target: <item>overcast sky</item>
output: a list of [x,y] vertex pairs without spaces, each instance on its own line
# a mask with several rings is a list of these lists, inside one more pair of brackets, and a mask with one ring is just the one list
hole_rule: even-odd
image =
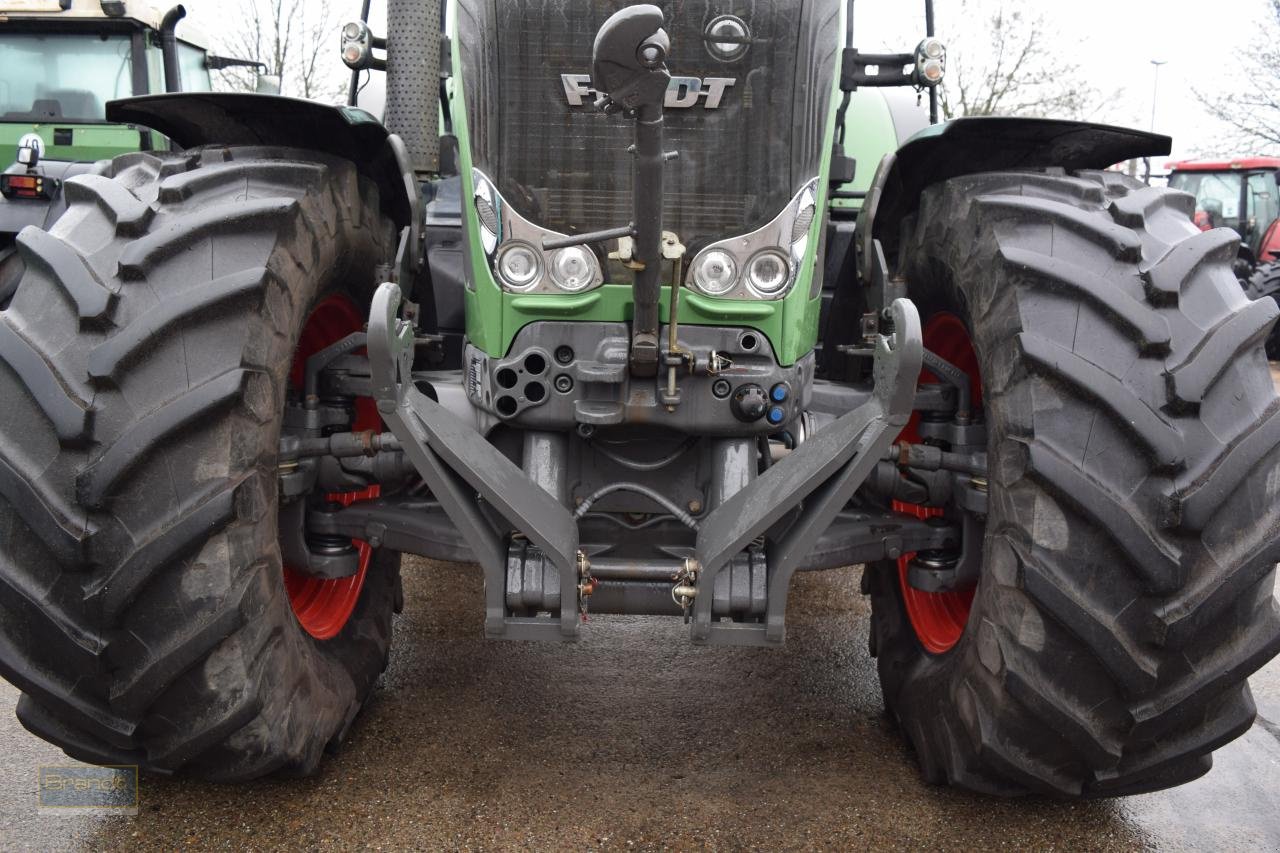
[[[1096,120],[1146,129],[1151,125],[1154,85],[1152,59],[1167,62],[1159,69],[1159,90],[1156,102],[1155,129],[1174,138],[1174,157],[1219,148],[1224,129],[1205,114],[1192,93],[1192,87],[1211,95],[1249,86],[1238,71],[1237,56],[1249,49],[1258,21],[1264,20],[1270,5],[1266,0],[1215,0],[1207,4],[1160,0],[1071,0],[1067,2],[1035,2],[1016,3],[1026,10],[1037,9],[1060,36],[1063,51],[1077,51],[1079,61],[1092,85],[1102,92],[1118,92],[1118,97],[1103,107]],[[923,31],[923,11],[922,0],[859,0],[855,21],[858,41],[897,29],[898,39],[909,39],[912,25]],[[954,0],[936,0],[939,36],[946,40],[948,10],[956,7]]]
[[[1222,93],[1252,85],[1241,77],[1235,59],[1248,49],[1258,22],[1267,14],[1268,0],[1214,0],[1209,5],[1150,0],[1071,0],[1067,2],[1037,2],[1019,3],[1024,11],[1040,10],[1061,41],[1062,52],[1076,52],[1089,80],[1098,91],[1120,93],[1112,102],[1103,105],[1096,120],[1147,129],[1151,123],[1153,100],[1153,60],[1162,60],[1155,120],[1155,130],[1173,136],[1175,157],[1223,148],[1220,140],[1226,131],[1203,112],[1190,90],[1194,87],[1208,93]],[[855,20],[858,46],[865,50],[910,50],[923,34],[923,0],[858,0]],[[237,0],[185,0],[193,21],[217,40],[226,34],[237,18],[227,12],[237,7]],[[936,0],[939,36],[946,40],[948,15],[957,11],[958,0]],[[333,0],[340,19],[358,17],[359,0]],[[376,33],[385,29],[385,5],[376,1],[372,20]],[[336,31],[331,62],[340,65]]]

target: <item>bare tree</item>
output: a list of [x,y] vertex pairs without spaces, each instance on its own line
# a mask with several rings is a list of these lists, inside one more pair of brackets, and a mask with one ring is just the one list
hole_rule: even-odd
[[948,15],[943,35],[948,43],[948,69],[941,93],[941,104],[944,117],[1007,115],[1043,117],[1086,118],[1099,110],[1104,101],[1097,89],[1087,83],[1079,65],[1070,60],[1051,36],[1043,15],[1020,3],[1007,3],[1003,0],[960,0]]
[[1233,129],[1235,137],[1216,149],[1221,153],[1239,154],[1242,147],[1273,151],[1280,145],[1280,65],[1280,0],[1267,0],[1265,15],[1249,49],[1239,53],[1238,72],[1231,76],[1242,85],[1235,86],[1227,93],[1210,94],[1193,88],[1195,95],[1207,112]]
[[[283,94],[312,99],[335,100],[346,90],[337,50],[337,26],[330,0],[240,0],[242,25],[226,41],[223,49],[231,55],[264,63],[266,73],[281,77]],[[221,72],[224,85],[234,90],[252,91],[256,84],[255,70],[240,68]]]

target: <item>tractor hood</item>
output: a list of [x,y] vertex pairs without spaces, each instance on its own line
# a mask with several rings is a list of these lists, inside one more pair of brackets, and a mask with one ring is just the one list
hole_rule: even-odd
[[[664,226],[693,252],[710,242],[749,233],[773,221],[820,173],[840,46],[840,0],[686,0],[660,3],[671,44],[667,65],[674,79],[665,99],[666,148],[679,153],[666,172]],[[626,225],[631,216],[633,122],[597,110],[591,76],[593,39],[609,15],[631,4],[617,0],[460,0],[457,23],[471,165],[489,179],[506,204],[537,226],[565,234]],[[625,271],[610,269],[609,280],[627,280]]]

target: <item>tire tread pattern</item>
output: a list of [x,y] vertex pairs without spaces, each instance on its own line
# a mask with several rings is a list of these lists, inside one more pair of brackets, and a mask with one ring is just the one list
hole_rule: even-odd
[[277,432],[293,349],[311,303],[339,288],[367,301],[378,260],[388,255],[395,235],[382,218],[376,190],[351,163],[310,153],[270,148],[208,148],[178,154],[129,154],[67,184],[68,212],[47,232],[27,228],[16,243],[26,265],[24,278],[0,316],[0,394],[13,403],[0,413],[0,608],[0,674],[22,690],[17,716],[25,727],[83,761],[142,765],[150,773],[182,772],[214,780],[244,780],[275,770],[299,775],[314,771],[326,747],[341,740],[385,665],[398,575],[399,555],[377,551],[357,611],[340,636],[320,644],[300,630],[285,594],[275,530]]
[[991,793],[1106,796],[1146,792],[1188,781],[1210,769],[1212,751],[1248,729],[1255,713],[1246,678],[1280,651],[1280,615],[1272,595],[1280,532],[1280,408],[1261,347],[1280,315],[1276,299],[1252,302],[1241,293],[1232,270],[1238,239],[1230,230],[1198,231],[1190,220],[1186,194],[1142,186],[1116,173],[992,173],[957,178],[927,190],[900,252],[910,294],[919,303],[968,314],[983,369],[993,465],[984,572],[966,632],[954,650],[938,657],[919,648],[904,611],[893,565],[870,568],[874,640],[887,704],[913,742],[927,778]]

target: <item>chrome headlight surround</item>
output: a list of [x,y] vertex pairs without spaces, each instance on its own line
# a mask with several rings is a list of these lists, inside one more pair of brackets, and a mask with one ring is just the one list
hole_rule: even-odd
[[[604,272],[597,255],[589,248],[584,247],[583,252],[591,267],[585,283],[573,288],[558,286],[552,273],[557,256],[566,250],[545,251],[541,248],[544,240],[562,238],[568,235],[540,227],[522,216],[503,199],[490,179],[478,169],[473,169],[474,194],[473,202],[479,223],[479,239],[494,279],[505,292],[520,294],[580,295],[604,284]],[[540,261],[537,274],[530,283],[523,285],[512,284],[501,272],[500,261],[511,246],[526,246],[534,250]]]
[[[818,181],[816,177],[808,182],[775,219],[761,228],[749,234],[712,243],[701,250],[690,265],[684,284],[695,292],[712,298],[767,301],[777,301],[786,297],[796,283],[809,247],[812,224],[816,214]],[[735,262],[736,276],[733,286],[721,292],[712,292],[700,286],[696,273],[712,252],[728,254]],[[785,284],[774,290],[768,291],[753,285],[751,271],[756,260],[775,256],[787,265]]]

